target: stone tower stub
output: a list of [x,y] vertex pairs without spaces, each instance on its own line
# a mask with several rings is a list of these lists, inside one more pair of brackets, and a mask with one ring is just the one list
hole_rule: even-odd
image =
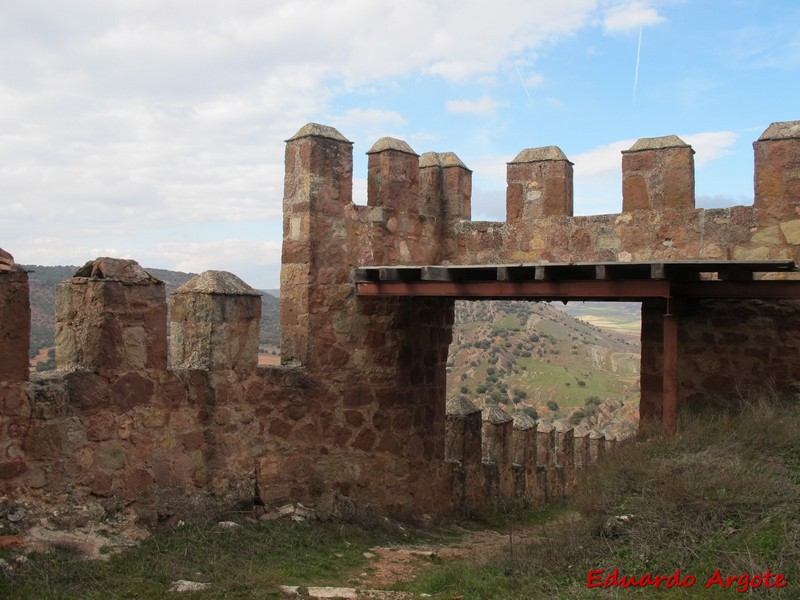
[[170,354],[173,367],[215,370],[254,370],[258,361],[258,345],[261,310],[261,294],[232,273],[221,271],[206,271],[190,280],[171,294],[171,319]]
[[375,142],[368,152],[368,206],[381,206],[405,214],[414,214],[420,212],[419,193],[419,157],[407,143],[399,139],[384,137]]
[[509,223],[532,220],[536,218],[555,216],[573,216],[573,166],[561,149],[555,146],[548,146],[523,150],[507,166],[507,219]]
[[332,127],[312,123],[303,127],[287,141],[286,149],[283,212],[283,232],[280,317],[281,327],[281,356],[284,363],[297,362],[308,364],[315,359],[314,344],[321,341],[314,337],[315,324],[312,312],[312,293],[323,297],[335,297],[336,293],[330,287],[344,284],[348,280],[346,210],[352,203],[352,143]]
[[771,216],[781,220],[796,218],[795,208],[800,204],[800,121],[772,123],[753,145],[755,164],[754,180],[755,196],[754,207],[768,211]]
[[105,258],[98,258],[87,263],[72,277],[58,284],[56,292],[56,363],[59,370],[84,369],[106,375],[149,369],[165,370],[167,365],[166,322],[166,300],[164,283],[151,275],[132,260]]
[[623,151],[622,161],[623,191],[623,211],[675,209],[694,209],[695,205],[694,166],[693,149],[676,135],[639,139],[629,150]]
[[0,381],[24,381],[28,379],[28,357],[30,338],[31,316],[30,312],[28,276],[24,269],[15,263],[11,254],[0,248]]

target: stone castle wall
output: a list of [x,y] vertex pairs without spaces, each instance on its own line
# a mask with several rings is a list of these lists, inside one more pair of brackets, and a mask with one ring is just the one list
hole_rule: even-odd
[[[27,376],[29,317],[27,277],[4,251],[0,256],[0,444],[0,495],[50,504],[98,504],[107,510],[128,509],[151,521],[191,507],[298,501],[324,504],[338,494],[381,512],[401,516],[513,504],[529,504],[562,495],[604,444],[561,425],[552,430],[487,413],[483,423],[470,408],[445,406],[445,365],[452,333],[453,300],[426,298],[358,298],[352,278],[354,267],[384,265],[711,259],[798,259],[800,234],[800,124],[773,124],[755,144],[755,205],[710,210],[694,208],[693,150],[674,136],[641,140],[623,155],[623,213],[579,218],[572,216],[572,165],[557,147],[523,150],[508,166],[507,221],[494,223],[470,221],[471,171],[452,153],[417,154],[401,140],[381,138],[369,152],[367,205],[352,202],[352,144],[333,128],[309,124],[287,141],[281,290],[282,366],[257,366],[259,296],[232,274],[206,272],[171,295],[171,338],[167,340],[165,287],[131,261],[98,258],[58,287],[55,374]],[[795,302],[702,302],[688,305],[680,326],[680,400],[697,403],[710,393],[734,393],[770,378],[778,388],[798,380],[800,331]],[[641,414],[647,421],[660,415],[660,306],[657,301],[643,303]]]

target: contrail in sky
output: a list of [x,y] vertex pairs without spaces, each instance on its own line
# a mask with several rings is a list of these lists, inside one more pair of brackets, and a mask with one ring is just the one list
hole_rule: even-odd
[[[518,68],[515,62],[511,61],[514,67],[523,88],[526,94],[530,104],[533,105],[532,98],[524,81]],[[637,71],[638,69],[638,63],[637,65]]]
[[638,80],[640,61],[642,39],[642,35],[643,27],[640,27],[638,42],[636,62],[635,70],[635,74],[633,88],[633,102],[635,106],[636,100],[636,96],[638,84]]

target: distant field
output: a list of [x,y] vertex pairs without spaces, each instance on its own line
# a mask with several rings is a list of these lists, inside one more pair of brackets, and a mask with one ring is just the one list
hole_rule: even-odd
[[557,306],[557,308],[573,316],[596,326],[628,334],[637,333],[641,330],[641,314],[640,303],[626,302],[613,303],[609,302],[582,302],[569,304],[566,306]]
[[509,379],[515,387],[519,387],[528,392],[530,398],[540,397],[541,401],[555,400],[561,408],[583,406],[587,397],[596,396],[603,398],[620,396],[625,382],[618,376],[604,371],[572,365],[550,364],[542,360],[531,358],[518,358],[518,364],[528,371],[526,375],[512,375]]

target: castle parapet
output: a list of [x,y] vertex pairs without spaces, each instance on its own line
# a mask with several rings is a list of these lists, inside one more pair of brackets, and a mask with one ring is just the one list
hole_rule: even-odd
[[471,199],[472,171],[468,169],[455,153],[451,152],[438,153],[434,152],[427,152],[420,156],[419,160],[420,178],[420,207],[423,214],[436,216],[442,219],[445,229],[452,226],[456,221],[471,219]]
[[623,200],[623,211],[647,209],[654,210],[672,209],[687,210],[695,209],[694,150],[676,135],[660,137],[639,139],[630,149],[622,152]]
[[548,146],[523,150],[507,166],[507,221],[510,223],[531,221],[536,218],[554,216],[573,216],[573,166],[561,149],[555,146]]
[[10,253],[0,249],[0,494],[13,497],[19,487],[14,482],[28,470],[24,449],[24,438],[32,423],[30,403],[26,389],[29,371],[30,312],[28,275],[13,259]]
[[11,254],[0,248],[0,381],[9,382],[27,381],[28,377],[28,358],[31,326],[30,313],[28,275],[14,260]]
[[232,273],[220,271],[205,271],[180,287],[171,294],[170,356],[173,367],[194,369],[252,371],[258,364],[258,345],[261,310],[261,294]]
[[590,461],[592,465],[596,465],[604,458],[606,449],[605,439],[605,435],[597,431],[593,430],[590,434],[589,440],[590,456]]
[[368,151],[368,206],[380,206],[394,211],[396,216],[403,215],[415,215],[420,212],[419,193],[419,155],[404,141],[389,137],[382,137]]
[[332,127],[312,123],[303,127],[287,141],[283,209],[283,232],[280,318],[282,334],[281,355],[283,363],[295,361],[311,365],[317,356],[314,350],[314,342],[311,294],[324,286],[343,284],[348,274],[346,255],[347,250],[346,211],[352,203],[352,143]]
[[484,410],[482,415],[483,425],[483,461],[504,466],[511,464],[511,441],[513,426],[513,418],[497,407],[491,407]]
[[472,402],[465,398],[459,397],[446,402],[446,423],[445,456],[446,460],[460,462],[466,464],[479,464],[481,460],[481,411]]
[[59,370],[83,369],[106,375],[117,374],[146,369],[165,370],[167,366],[166,315],[167,311],[164,283],[148,273],[132,260],[99,258],[87,263],[70,278],[58,284],[56,292],[56,363]]
[[[755,166],[754,178],[755,196],[754,207],[765,210],[773,217],[779,219],[795,219],[797,215],[795,209],[800,203],[800,121],[772,123],[753,145]],[[793,238],[790,243],[799,243],[800,239]]]
[[522,504],[533,505],[543,504],[544,494],[537,481],[536,446],[537,425],[535,420],[526,413],[520,411],[513,414],[512,455],[515,482],[515,496],[526,501]]

